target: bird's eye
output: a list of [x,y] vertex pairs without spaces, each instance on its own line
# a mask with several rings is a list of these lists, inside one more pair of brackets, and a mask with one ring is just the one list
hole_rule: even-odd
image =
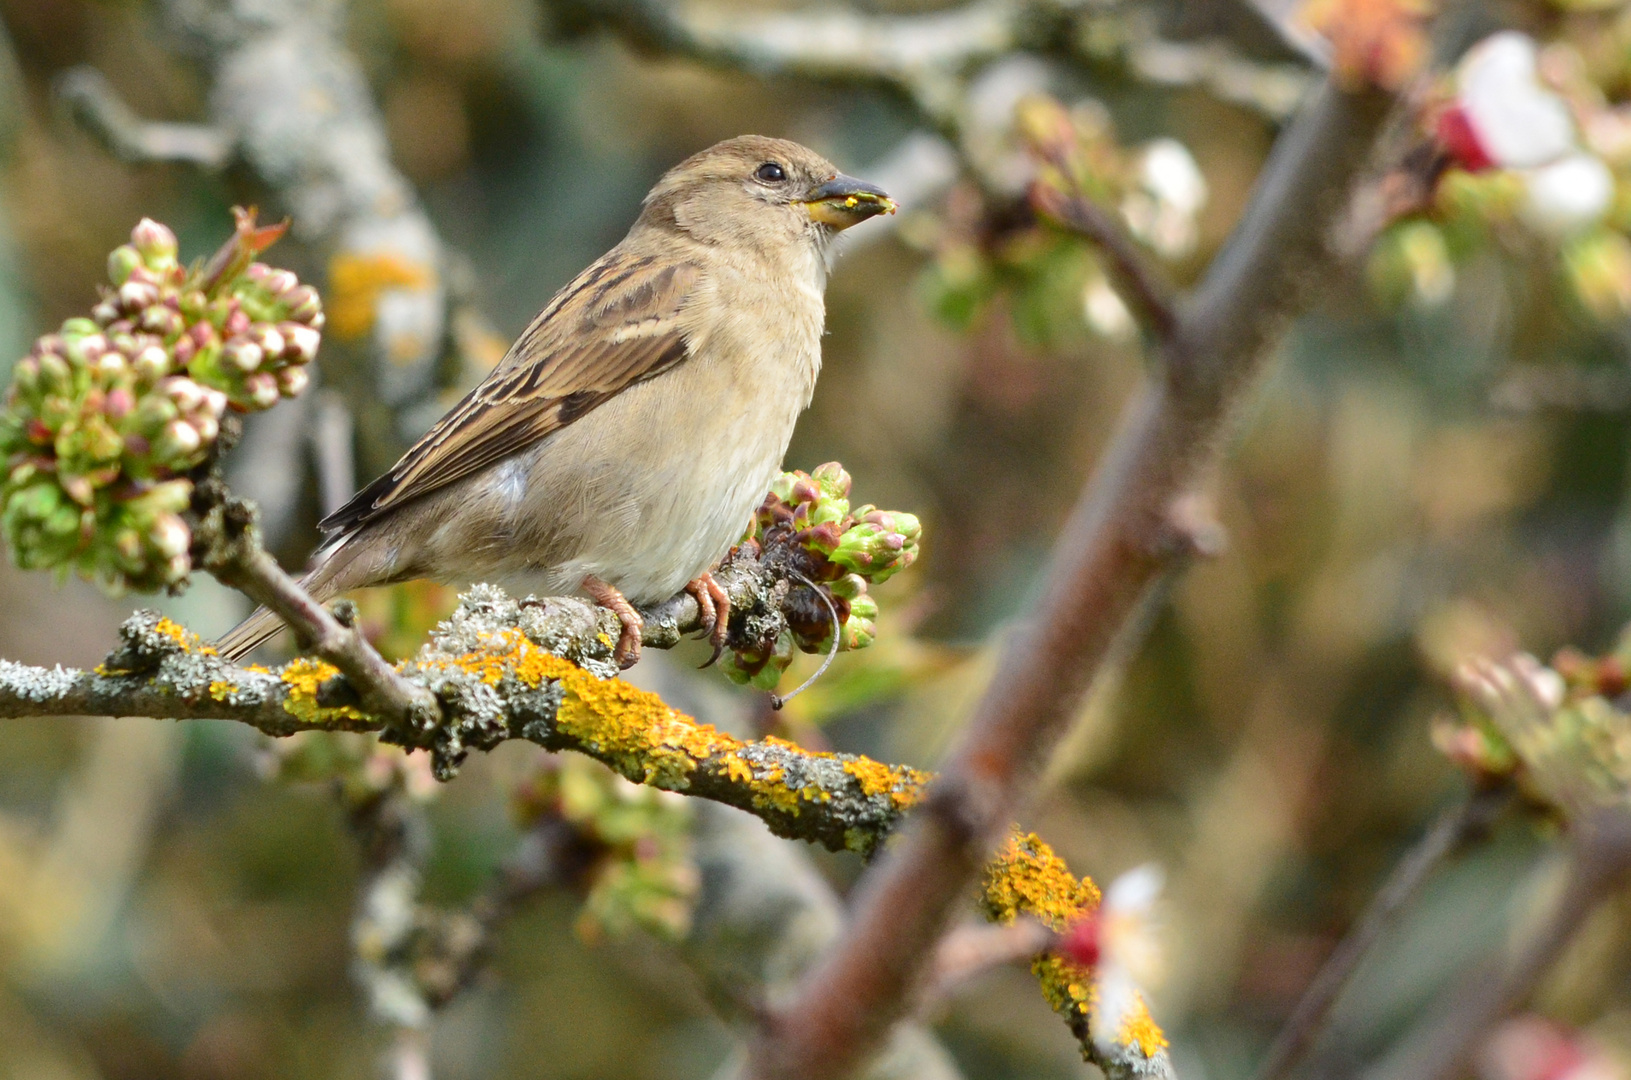
[[769,183],[778,183],[786,180],[786,175],[782,166],[774,162],[767,162],[760,165],[755,172],[755,177],[762,182]]

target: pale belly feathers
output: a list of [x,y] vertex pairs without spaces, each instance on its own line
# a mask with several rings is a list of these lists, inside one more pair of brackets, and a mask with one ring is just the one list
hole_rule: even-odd
[[[409,560],[438,568],[436,576],[458,584],[492,581],[518,596],[572,594],[591,573],[615,586],[637,605],[667,599],[718,561],[743,534],[783,461],[798,416],[810,402],[820,364],[825,262],[818,256],[809,271],[778,283],[748,276],[715,284],[724,302],[707,306],[719,315],[692,327],[693,356],[659,377],[630,387],[580,420],[446,492],[445,517]],[[768,341],[754,309],[789,313]]]

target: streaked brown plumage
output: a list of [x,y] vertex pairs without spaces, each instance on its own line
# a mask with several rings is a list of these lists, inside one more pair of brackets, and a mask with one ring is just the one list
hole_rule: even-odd
[[[830,240],[838,230],[894,207],[881,191],[846,176],[813,151],[783,140],[748,135],[716,145],[676,166],[655,185],[628,237],[557,293],[496,368],[388,471],[321,524],[328,535],[302,582],[321,601],[355,588],[426,577],[458,584],[491,580],[520,595],[586,592],[620,613],[625,627],[618,654],[627,663],[637,656],[639,624],[630,606],[657,602],[690,587],[707,609],[722,596],[706,573],[735,541],[779,468],[798,414],[808,405],[818,371]],[[277,631],[279,623],[263,609],[218,643],[223,656],[240,657]]]

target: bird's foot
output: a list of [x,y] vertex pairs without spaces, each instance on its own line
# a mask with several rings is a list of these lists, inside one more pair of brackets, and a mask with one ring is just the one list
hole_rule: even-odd
[[717,581],[710,572],[705,572],[687,584],[684,591],[694,597],[698,604],[703,631],[713,648],[712,656],[700,667],[705,668],[715,663],[722,654],[726,643],[731,605],[728,593]]
[[621,624],[621,632],[612,656],[621,669],[627,670],[640,659],[643,619],[618,589],[594,575],[588,575],[583,580],[581,587],[596,603],[614,613]]

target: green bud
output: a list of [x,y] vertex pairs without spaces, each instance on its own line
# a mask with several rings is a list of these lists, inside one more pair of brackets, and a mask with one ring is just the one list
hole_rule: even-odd
[[834,597],[851,602],[853,609],[853,603],[859,598],[867,595],[867,581],[858,574],[849,573],[828,584],[829,590]]
[[842,651],[853,651],[868,647],[875,640],[877,632],[875,622],[880,612],[875,599],[869,595],[864,594],[851,601],[849,615],[842,627],[839,644]]
[[127,419],[126,430],[150,437],[154,436],[168,424],[179,417],[180,411],[174,402],[165,396],[155,393],[142,396],[133,411]]
[[151,269],[163,269],[175,263],[179,245],[174,233],[167,226],[144,217],[131,232],[131,243]]
[[839,462],[829,462],[817,467],[811,475],[823,494],[829,498],[847,500],[852,486],[852,479]]
[[64,393],[72,387],[72,369],[64,358],[52,353],[46,353],[39,358],[39,387],[45,393]]
[[122,286],[130,277],[132,272],[143,263],[141,254],[133,245],[122,245],[111,252],[108,258],[108,276],[114,286]]
[[904,535],[890,531],[875,523],[860,523],[845,532],[836,549],[829,557],[833,562],[874,582],[881,582],[915,560],[916,551],[915,546],[908,549]]

